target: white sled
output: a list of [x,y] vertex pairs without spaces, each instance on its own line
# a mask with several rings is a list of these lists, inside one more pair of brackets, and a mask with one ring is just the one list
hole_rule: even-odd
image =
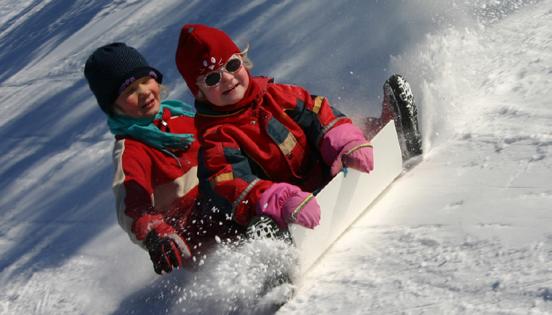
[[396,131],[393,121],[390,121],[372,140],[374,151],[374,170],[368,174],[349,169],[347,173],[341,172],[316,196],[321,208],[321,224],[312,230],[296,224],[290,225],[289,229],[299,253],[299,261],[302,274],[308,270],[357,218],[367,210],[381,193],[401,174],[403,167],[402,156]]

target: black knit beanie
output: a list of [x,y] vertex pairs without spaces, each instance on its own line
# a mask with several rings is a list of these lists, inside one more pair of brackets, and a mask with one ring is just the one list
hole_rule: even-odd
[[158,83],[162,83],[162,73],[149,65],[145,59],[137,50],[122,43],[112,43],[96,49],[92,55],[87,59],[84,72],[90,88],[95,96],[99,105],[104,112],[109,115],[113,114],[113,106],[120,93],[134,81],[146,76],[152,76]]

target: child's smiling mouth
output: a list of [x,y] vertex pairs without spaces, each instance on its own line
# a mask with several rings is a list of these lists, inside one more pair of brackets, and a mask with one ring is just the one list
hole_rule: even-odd
[[148,99],[142,107],[145,109],[148,109],[154,106],[155,102],[155,98],[152,97],[151,99]]
[[239,86],[239,83],[238,83],[231,88],[223,92],[222,94],[226,95],[232,92],[235,88]]

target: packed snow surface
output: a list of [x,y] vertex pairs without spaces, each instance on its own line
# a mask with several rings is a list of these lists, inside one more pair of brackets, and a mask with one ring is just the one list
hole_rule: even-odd
[[[277,314],[552,314],[552,6],[552,0],[380,1],[156,1],[134,0],[102,1],[29,1],[0,0],[0,219],[0,314],[239,314],[271,312],[269,304],[292,297]],[[255,241],[239,247],[222,246],[205,261],[204,269],[197,273],[182,271],[159,277],[153,271],[147,253],[134,245],[117,225],[110,185],[112,137],[82,75],[84,61],[97,46],[121,40],[137,48],[164,73],[171,98],[192,100],[174,65],[174,53],[180,27],[192,21],[222,27],[241,45],[251,44],[250,55],[255,64],[254,73],[276,77],[277,81],[304,85],[315,94],[327,96],[335,106],[361,123],[363,115],[378,115],[382,83],[391,73],[400,72],[411,82],[419,107],[425,150],[423,162],[397,180],[375,206],[362,216],[306,275],[295,274],[294,250],[277,241]],[[280,286],[258,303],[262,280],[289,273],[298,284]]]

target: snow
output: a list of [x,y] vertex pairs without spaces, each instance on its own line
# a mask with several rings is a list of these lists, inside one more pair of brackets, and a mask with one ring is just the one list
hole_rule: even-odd
[[[552,185],[552,108],[552,0],[383,1],[270,1],[129,1],[28,1],[0,0],[0,196],[0,314],[42,314],[171,313],[210,314],[271,312],[253,305],[260,291],[258,279],[289,271],[300,281],[296,288],[283,286],[268,299],[284,299],[295,289],[295,296],[277,312],[283,314],[445,313],[450,314],[552,314]],[[189,22],[200,22],[222,27],[243,46],[249,42],[256,73],[275,76],[278,82],[293,82],[307,86],[313,93],[327,96],[336,107],[360,120],[360,114],[378,115],[382,83],[392,72],[402,72],[410,82],[419,103],[426,152],[422,163],[399,179],[371,211],[362,216],[305,276],[293,274],[293,250],[281,244],[254,242],[239,248],[223,247],[211,256],[200,273],[183,271],[159,278],[153,271],[147,253],[134,245],[117,225],[110,185],[112,173],[111,156],[112,138],[82,75],[85,58],[98,46],[113,41],[124,41],[137,48],[164,73],[172,98],[191,99],[174,65],[174,53],[180,25]]]

